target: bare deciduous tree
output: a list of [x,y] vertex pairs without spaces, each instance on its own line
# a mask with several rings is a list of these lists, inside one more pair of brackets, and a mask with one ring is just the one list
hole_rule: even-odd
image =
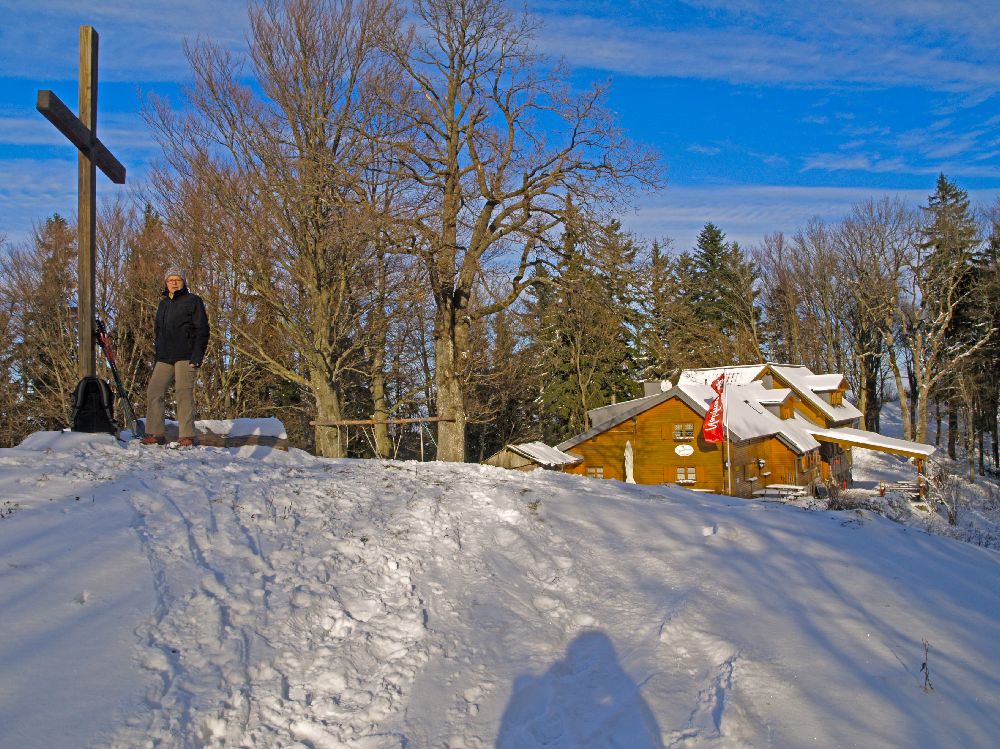
[[[401,173],[408,179],[415,199],[403,225],[421,262],[435,303],[434,345],[437,414],[444,419],[439,428],[439,459],[464,461],[467,414],[465,400],[471,361],[470,332],[476,318],[483,318],[511,305],[530,282],[527,271],[540,240],[559,224],[568,194],[581,206],[611,197],[631,180],[654,185],[659,179],[654,157],[646,151],[627,144],[601,105],[605,90],[598,86],[578,97],[565,90],[563,71],[545,66],[532,47],[533,28],[527,16],[516,16],[499,0],[413,0],[413,10],[421,25],[414,34],[393,34],[385,44],[411,86],[402,109],[411,138],[396,140]],[[510,270],[505,292],[474,309],[471,302],[485,269],[500,262]]]
[[916,217],[900,201],[884,198],[878,201],[870,200],[854,205],[850,216],[842,222],[837,233],[837,243],[842,262],[845,282],[842,287],[848,296],[850,337],[852,341],[852,359],[859,368],[860,376],[854,386],[865,421],[864,429],[875,429],[880,404],[877,390],[883,352],[888,360],[900,399],[906,439],[909,439],[909,407],[898,357],[896,336],[904,275],[914,251]]
[[[227,252],[273,329],[234,320],[235,344],[272,373],[310,392],[319,420],[343,419],[345,381],[364,358],[363,319],[371,308],[378,270],[372,242],[372,215],[362,181],[371,150],[366,139],[359,134],[377,86],[383,83],[375,40],[383,24],[396,25],[400,19],[392,0],[268,0],[250,10],[250,63],[262,96],[242,82],[242,66],[228,51],[208,43],[187,47],[195,83],[189,94],[193,112],[176,117],[161,101],[150,113],[174,172],[160,177],[161,192],[170,202],[172,227],[177,232],[189,218],[177,196],[194,183],[223,211],[239,237],[209,236],[213,250]],[[322,456],[341,456],[345,451],[334,430],[317,426],[315,447]],[[272,342],[276,335],[288,342],[295,355],[292,359],[276,356]]]

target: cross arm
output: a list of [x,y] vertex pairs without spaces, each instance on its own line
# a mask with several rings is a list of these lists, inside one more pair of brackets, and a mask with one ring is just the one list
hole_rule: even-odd
[[55,93],[49,90],[38,90],[36,108],[42,114],[82,152],[90,156],[105,175],[115,184],[124,184],[126,180],[126,169],[114,156],[71,111],[59,98]]

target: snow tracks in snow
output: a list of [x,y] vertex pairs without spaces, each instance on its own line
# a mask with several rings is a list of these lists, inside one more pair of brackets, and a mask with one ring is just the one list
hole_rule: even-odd
[[183,454],[145,451],[141,482],[129,495],[156,582],[158,605],[155,616],[138,631],[144,643],[142,664],[158,676],[147,698],[151,711],[120,731],[108,744],[114,747],[271,747],[354,748],[402,746],[400,740],[379,730],[386,718],[403,707],[416,671],[424,662],[425,611],[410,578],[420,556],[382,547],[381,540],[396,527],[404,533],[406,506],[361,480],[337,481],[343,472],[364,472],[363,464],[321,462],[275,453],[266,464],[254,459],[198,459],[199,451]]

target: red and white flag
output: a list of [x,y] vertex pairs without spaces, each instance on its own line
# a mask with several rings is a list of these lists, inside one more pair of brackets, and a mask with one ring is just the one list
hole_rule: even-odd
[[724,421],[723,398],[725,382],[724,374],[720,374],[710,385],[717,395],[710,404],[703,425],[703,439],[709,443],[718,443],[724,441]]

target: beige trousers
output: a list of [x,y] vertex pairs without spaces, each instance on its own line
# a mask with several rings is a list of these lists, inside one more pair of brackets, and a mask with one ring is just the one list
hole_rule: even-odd
[[179,438],[194,438],[196,434],[194,426],[194,385],[198,370],[191,367],[188,359],[171,364],[160,362],[156,363],[147,388],[147,404],[145,428],[146,434],[156,436],[164,435],[165,431],[164,415],[167,389],[176,381],[177,416],[179,424]]

